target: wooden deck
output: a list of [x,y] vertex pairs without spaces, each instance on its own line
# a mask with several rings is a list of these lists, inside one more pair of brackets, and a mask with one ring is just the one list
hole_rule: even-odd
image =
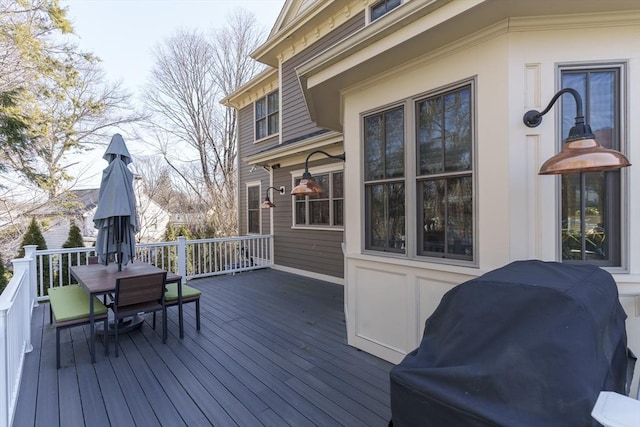
[[32,327],[33,352],[27,354],[14,426],[172,426],[287,426],[386,426],[390,418],[389,399],[389,371],[392,365],[375,357],[347,346],[343,306],[343,287],[333,284],[269,269],[191,281],[190,285],[202,290],[201,304],[202,329],[199,334],[195,329],[195,304],[185,304],[185,338],[181,340],[178,335],[177,308],[169,308],[169,340],[164,346],[161,339],[161,321],[155,331],[146,322],[141,329],[122,336],[120,357],[115,359],[112,339],[110,357],[104,357],[104,348],[99,341],[96,346],[96,363],[91,365],[87,341],[88,327],[79,327],[63,330],[61,341],[61,370],[55,370],[55,330],[49,325],[48,304],[42,304],[36,309]]

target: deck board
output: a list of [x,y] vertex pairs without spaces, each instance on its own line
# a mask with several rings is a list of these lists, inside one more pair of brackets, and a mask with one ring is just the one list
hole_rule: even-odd
[[390,418],[389,399],[389,373],[391,364],[346,345],[343,287],[275,270],[266,269],[190,281],[190,285],[201,290],[202,331],[195,331],[195,305],[184,305],[185,338],[179,339],[176,307],[169,308],[168,319],[169,335],[167,344],[162,343],[161,316],[154,331],[151,326],[151,314],[139,330],[120,336],[120,357],[115,357],[113,336],[110,341],[110,354],[106,357],[101,339],[96,342],[96,364],[90,364],[88,326],[62,330],[60,371],[55,368],[55,329],[48,324],[48,303],[35,308],[32,326],[33,352],[28,353],[13,426],[178,426],[182,425],[251,426],[386,426]]

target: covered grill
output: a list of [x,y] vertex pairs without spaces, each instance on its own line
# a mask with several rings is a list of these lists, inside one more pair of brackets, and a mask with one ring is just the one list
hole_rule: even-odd
[[582,426],[599,425],[591,418],[590,413],[600,391],[607,390],[626,393],[633,364],[627,348],[624,311],[619,302],[616,284],[609,273],[595,266],[565,264],[537,261],[518,261],[455,287],[446,294],[432,316],[426,321],[424,334],[420,346],[391,371],[391,408],[394,427],[413,426]]

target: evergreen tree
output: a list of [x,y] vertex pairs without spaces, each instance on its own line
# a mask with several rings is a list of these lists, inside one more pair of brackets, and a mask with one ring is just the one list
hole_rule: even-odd
[[72,223],[69,231],[68,238],[62,246],[62,248],[75,248],[84,247],[84,244],[80,228],[74,223]]
[[46,242],[42,233],[39,225],[34,216],[31,221],[23,238],[20,249],[18,254],[18,258],[23,258],[25,255],[25,251],[24,247],[28,245],[36,245],[38,250],[43,250],[47,249]]
[[4,263],[1,254],[0,255],[0,295],[8,283],[8,278],[7,280],[6,273]]
[[[171,222],[167,222],[163,236],[163,241],[167,242],[171,242],[177,239],[176,229]],[[163,251],[163,259],[167,260],[172,264],[170,265],[175,265],[176,259],[176,251],[175,247],[171,246],[167,246],[162,249]]]
[[[63,285],[67,285],[71,283],[71,277],[69,269],[71,266],[86,264],[86,253],[81,253],[79,258],[74,254],[65,254],[63,255],[62,263]],[[77,248],[84,247],[84,244],[80,228],[74,223],[72,223],[69,231],[68,238],[62,246],[62,248]]]
[[193,237],[191,230],[185,225],[184,224],[179,227],[179,228],[176,233],[176,238],[180,236],[184,237],[188,240],[192,239]]
[[164,234],[163,237],[163,241],[172,241],[176,240],[176,230],[172,223],[168,222],[165,228]]
[[[33,217],[25,234],[22,241],[18,256],[18,258],[23,258],[25,255],[25,251],[24,247],[28,245],[36,245],[38,250],[43,250],[47,249],[47,245],[38,223],[34,217]],[[50,260],[49,256],[44,256],[42,264],[42,271],[41,269],[40,263],[37,263],[36,270],[37,278],[42,277],[45,290],[45,294],[48,294],[48,289],[50,282],[49,266]],[[35,292],[38,294],[38,287]]]

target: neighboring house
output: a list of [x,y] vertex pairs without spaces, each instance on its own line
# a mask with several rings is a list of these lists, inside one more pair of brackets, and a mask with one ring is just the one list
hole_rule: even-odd
[[[272,67],[222,101],[237,108],[239,121],[239,209],[241,233],[274,233],[275,267],[344,283],[348,343],[395,363],[419,344],[425,323],[444,293],[458,284],[518,259],[597,263],[611,272],[618,284],[621,302],[628,316],[627,329],[630,349],[640,355],[640,227],[635,220],[640,214],[640,120],[640,3],[636,0],[451,0],[287,1],[267,41],[252,54],[255,59]],[[522,116],[529,109],[543,110],[556,92],[566,86],[582,93],[587,119],[601,143],[624,152],[634,166],[614,172],[559,176],[541,176],[537,173],[542,163],[558,151],[575,117],[575,101],[564,95],[538,128],[525,127]],[[324,198],[295,199],[288,194],[303,172],[305,156],[319,148],[333,155],[346,152],[345,163],[318,154],[309,159],[310,173],[327,189]],[[270,191],[276,209],[258,209],[268,186],[286,186],[286,197]],[[581,243],[581,223],[588,237]]]
[[[70,190],[66,195],[53,202],[46,204],[32,213],[42,224],[42,233],[49,249],[60,249],[67,239],[71,224],[75,223],[80,229],[86,246],[93,246],[98,232],[94,227],[93,219],[98,201],[99,189]],[[161,240],[166,226],[171,215],[143,193],[136,192],[139,221],[139,231],[136,236],[138,242],[152,242]]]
[[41,230],[46,242],[48,249],[60,249],[68,237],[71,224],[74,223],[80,228],[85,245],[90,247],[95,241],[95,231],[93,227],[93,214],[97,205],[99,189],[83,189],[70,191],[53,202],[51,201],[38,209],[32,213],[41,223]]
[[136,198],[137,209],[139,224],[139,229],[136,235],[136,240],[143,243],[150,242],[155,242],[162,241],[163,239],[167,224],[171,221],[171,213],[150,198],[141,188],[137,183],[138,181],[134,179],[134,190]]

